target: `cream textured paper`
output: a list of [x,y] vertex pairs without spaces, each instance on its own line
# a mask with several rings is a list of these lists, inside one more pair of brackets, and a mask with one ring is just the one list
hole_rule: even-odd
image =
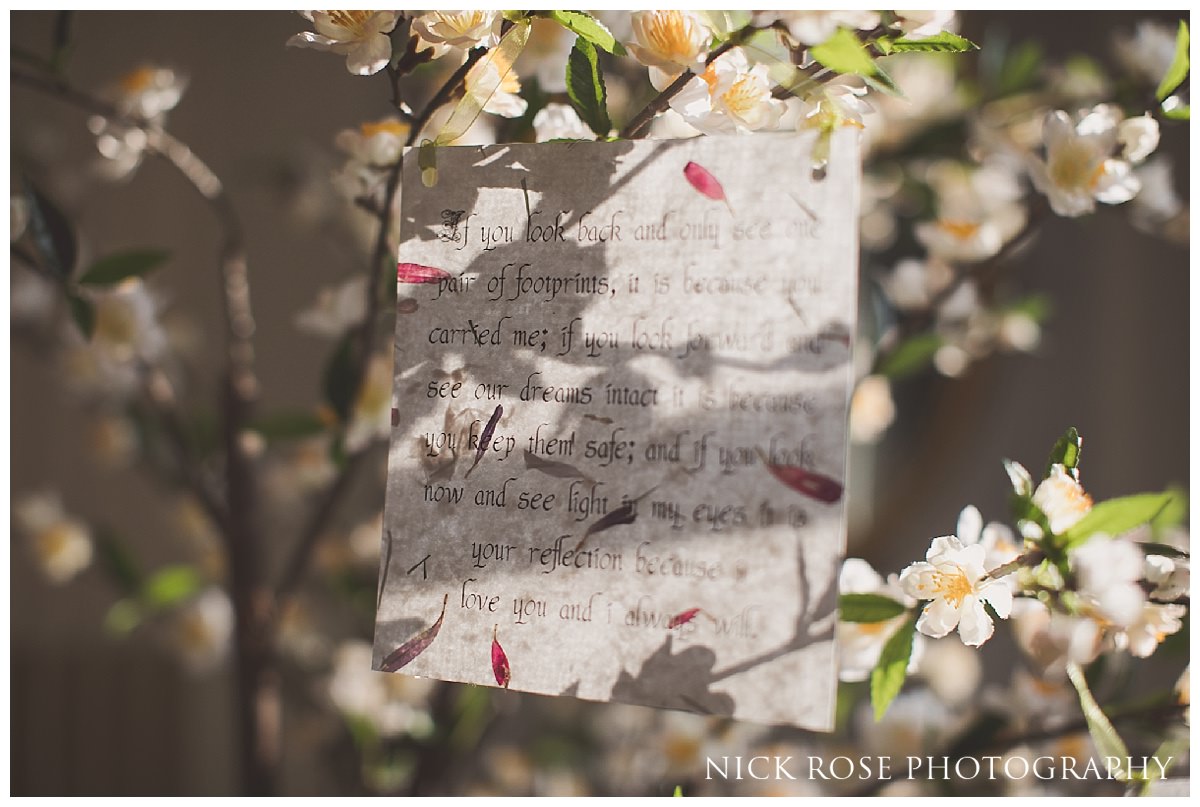
[[[837,134],[825,177],[814,181],[810,165],[811,136],[773,135],[685,140],[442,148],[437,151],[437,184],[423,187],[415,149],[404,157],[400,258],[402,278],[441,277],[425,283],[401,282],[397,307],[395,400],[375,645],[375,667],[415,637],[438,631],[402,673],[496,686],[494,637],[508,662],[513,690],[636,703],[826,730],[832,726],[837,681],[833,641],[838,566],[844,549],[846,426],[856,299],[858,155],[853,132]],[[803,477],[795,490],[766,466]]]

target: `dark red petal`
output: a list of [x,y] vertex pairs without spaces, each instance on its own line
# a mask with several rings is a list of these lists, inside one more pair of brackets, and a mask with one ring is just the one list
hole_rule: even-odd
[[452,276],[449,273],[439,268],[426,266],[414,263],[398,263],[397,274],[397,280],[401,283],[434,283]]
[[723,188],[717,179],[706,169],[694,162],[688,162],[684,169],[684,174],[688,181],[695,189],[708,198],[718,201],[724,201],[726,197]]
[[491,648],[491,660],[494,675],[498,686],[508,688],[511,678],[511,668],[507,657],[503,649],[498,641],[496,632],[498,628],[494,628],[493,640]]
[[395,672],[408,664],[428,648],[438,634],[444,619],[448,598],[448,594],[444,596],[442,609],[437,621],[401,645],[383,660],[380,669],[385,672]]
[[842,497],[843,491],[843,485],[835,480],[817,473],[793,466],[774,465],[766,462],[766,466],[773,476],[792,489],[815,500],[827,503],[834,503]]
[[667,627],[670,629],[686,624],[691,621],[701,612],[701,608],[690,608],[672,617],[669,622]]

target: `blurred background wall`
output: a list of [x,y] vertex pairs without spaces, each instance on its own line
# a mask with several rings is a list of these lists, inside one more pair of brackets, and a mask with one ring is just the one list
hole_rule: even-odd
[[[856,475],[869,471],[868,500],[859,502],[879,520],[852,537],[851,552],[895,572],[924,552],[930,536],[951,533],[961,506],[974,502],[989,520],[1007,515],[1002,456],[1039,468],[1050,445],[1069,424],[1084,434],[1083,482],[1097,499],[1189,481],[1189,271],[1187,250],[1141,235],[1110,209],[1082,220],[1056,220],[1025,254],[1014,274],[1016,286],[1050,293],[1055,308],[1036,357],[998,355],[974,366],[963,379],[924,378],[896,388],[900,420],[877,450],[852,453]],[[90,89],[146,61],[171,64],[191,76],[184,100],[171,114],[170,126],[225,179],[246,225],[265,407],[316,403],[324,344],[295,330],[292,317],[320,288],[345,278],[364,264],[360,247],[304,225],[303,212],[284,202],[285,192],[334,168],[334,133],[389,113],[384,77],[352,78],[337,57],[284,47],[287,37],[308,27],[299,16],[280,12],[160,13],[78,13],[68,75]],[[229,794],[235,787],[230,683],[224,675],[192,680],[159,645],[110,639],[99,624],[114,595],[99,575],[87,575],[64,589],[53,588],[37,571],[20,542],[11,541],[11,766],[13,794]],[[212,344],[220,342],[213,225],[205,207],[162,165],[149,159],[129,183],[108,186],[85,179],[78,168],[94,157],[94,144],[78,112],[14,85],[10,107],[12,145],[76,219],[92,257],[127,247],[163,246],[174,256],[160,280]],[[176,557],[175,524],[161,508],[161,486],[136,474],[114,472],[91,459],[85,425],[56,378],[57,369],[16,347],[12,353],[12,493],[50,487],[70,492],[69,508],[93,519],[129,525],[148,567]],[[1015,39],[1036,38],[1052,52],[1082,51],[1106,62],[1116,30],[1129,30],[1141,15],[1100,13],[974,13],[964,14],[962,32],[978,41],[1001,26]],[[13,44],[44,53],[51,39],[53,13],[13,12],[10,17]],[[287,756],[285,786],[288,792],[327,792],[330,783],[299,750]],[[1186,131],[1172,131],[1162,147],[1173,155],[1185,195],[1189,164]],[[985,659],[1010,650],[998,643],[984,648]],[[206,352],[210,379],[219,351]],[[286,547],[274,545],[275,562]]]

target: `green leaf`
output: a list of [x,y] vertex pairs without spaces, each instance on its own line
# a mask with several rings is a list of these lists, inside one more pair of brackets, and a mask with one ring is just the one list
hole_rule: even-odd
[[354,362],[354,335],[352,331],[342,338],[326,366],[323,376],[323,389],[326,400],[341,421],[346,422],[358,391],[353,388],[356,377]]
[[326,429],[326,424],[317,413],[307,410],[281,410],[260,416],[252,422],[251,427],[270,442],[284,441],[313,436],[321,433]]
[[1072,471],[1078,467],[1081,450],[1082,439],[1075,427],[1069,427],[1062,437],[1057,440],[1050,453],[1043,476],[1045,478],[1050,476],[1054,464],[1062,464],[1068,471]]
[[140,277],[156,269],[168,259],[169,253],[158,250],[137,250],[110,255],[95,262],[78,281],[81,285],[98,286],[113,286],[130,277]]
[[1065,547],[1071,547],[1082,543],[1094,534],[1099,533],[1116,536],[1140,525],[1150,523],[1171,507],[1174,499],[1178,497],[1178,492],[1167,491],[1162,493],[1144,493],[1108,500],[1095,505],[1084,517],[1061,536]]
[[1004,61],[998,77],[997,95],[1005,96],[1021,92],[1035,84],[1040,72],[1043,55],[1041,47],[1031,40],[1026,40],[1019,46],[1013,49]]
[[136,595],[142,586],[143,576],[138,564],[131,551],[118,535],[109,529],[100,528],[96,532],[96,545],[99,555],[100,565],[105,571],[119,590],[128,595]]
[[140,624],[144,616],[138,602],[131,598],[123,598],[112,605],[107,612],[104,619],[104,628],[110,632],[119,635],[127,635]]
[[623,56],[627,55],[626,49],[622,45],[605,26],[593,17],[581,11],[549,11],[549,17],[593,45],[611,54],[618,56]]
[[854,74],[862,76],[872,76],[876,74],[876,64],[855,33],[845,28],[839,28],[834,35],[820,45],[810,48],[809,52],[812,58],[824,66],[840,74]]
[[906,610],[903,604],[889,597],[875,594],[863,593],[846,593],[839,596],[839,619],[844,622],[859,623],[873,623],[886,621],[902,614]]
[[933,332],[914,336],[898,345],[892,353],[885,358],[878,368],[878,372],[894,380],[912,375],[922,370],[927,366],[943,343],[942,337]]
[[[1129,753],[1124,743],[1092,695],[1088,686],[1083,672],[1077,664],[1068,662],[1067,675],[1076,689],[1092,740],[1101,757],[1116,757],[1123,761],[1127,760]],[[1129,774],[1128,768],[1121,766],[1114,773],[1119,781],[1127,781]]]
[[1156,90],[1156,98],[1161,102],[1176,89],[1180,86],[1189,73],[1190,66],[1189,59],[1189,32],[1187,22],[1181,19],[1177,32],[1175,54],[1172,62],[1166,73],[1162,78]]
[[181,564],[168,566],[158,570],[145,581],[141,593],[141,599],[154,609],[168,608],[192,596],[201,588],[203,581],[198,571],[190,565]]
[[682,787],[680,785],[676,785],[673,793],[673,797],[683,797]]
[[905,37],[890,41],[888,52],[893,53],[916,52],[958,53],[979,49],[978,45],[968,39],[947,31],[926,38],[916,39]]
[[1013,303],[1005,308],[1006,313],[1023,314],[1036,322],[1041,323],[1048,319],[1053,310],[1053,303],[1047,294],[1032,294]]
[[67,300],[71,316],[86,341],[90,341],[94,333],[96,316],[94,305],[88,300],[74,293],[68,293]]
[[567,62],[566,71],[567,92],[572,105],[579,114],[581,119],[600,137],[606,137],[612,129],[606,106],[606,90],[595,47],[586,39],[581,36],[577,38]]
[[[1190,106],[1184,104],[1169,106],[1165,101],[1162,108],[1164,116],[1173,120],[1190,120]],[[1177,99],[1169,98],[1168,102]]]
[[1165,492],[1173,497],[1169,502],[1150,522],[1155,534],[1161,533],[1162,531],[1182,524],[1188,512],[1189,506],[1187,491],[1181,487],[1172,486]]
[[883,717],[891,703],[900,692],[907,674],[907,667],[911,656],[917,616],[915,613],[888,641],[882,651],[878,662],[871,674],[871,698],[876,722]]
[[55,204],[30,183],[27,183],[26,193],[29,203],[30,229],[37,247],[50,269],[62,279],[68,279],[73,272],[77,258],[77,243],[73,227],[68,219]]
[[877,91],[889,96],[901,99],[906,99],[905,95],[889,74],[878,63],[874,63],[875,73],[873,76],[863,76],[863,80],[868,86]]

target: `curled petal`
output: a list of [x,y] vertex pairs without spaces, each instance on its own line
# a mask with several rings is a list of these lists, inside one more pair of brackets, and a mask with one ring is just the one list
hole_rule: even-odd
[[382,34],[370,37],[350,51],[347,56],[347,68],[353,75],[372,75],[384,69],[391,58],[392,48],[390,39]]
[[329,50],[331,46],[335,44],[335,40],[312,32],[302,32],[294,35],[287,40],[286,45],[295,47],[310,48],[321,50]]
[[987,641],[993,635],[994,627],[991,617],[987,613],[979,599],[973,596],[968,596],[963,600],[960,617],[959,633],[963,643],[969,646],[977,647]]
[[926,635],[935,638],[944,637],[956,628],[959,622],[959,611],[942,599],[935,599],[926,606],[917,623],[917,630]]

